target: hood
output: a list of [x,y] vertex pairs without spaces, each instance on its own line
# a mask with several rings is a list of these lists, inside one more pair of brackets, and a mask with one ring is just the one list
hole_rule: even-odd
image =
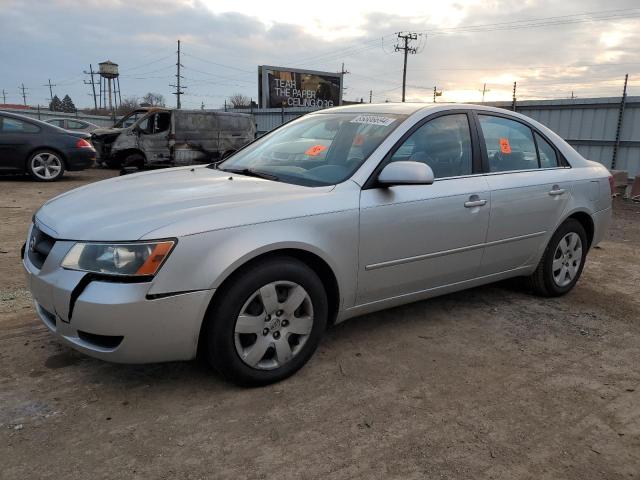
[[174,168],[123,176],[90,184],[65,193],[47,202],[36,214],[36,222],[48,228],[55,237],[69,240],[122,241],[155,238],[177,237],[201,232],[313,214],[323,213],[329,203],[321,201],[334,187],[307,187],[229,173],[201,166]]
[[91,131],[91,135],[95,137],[101,137],[117,135],[125,129],[123,128],[107,127],[105,128],[98,128]]

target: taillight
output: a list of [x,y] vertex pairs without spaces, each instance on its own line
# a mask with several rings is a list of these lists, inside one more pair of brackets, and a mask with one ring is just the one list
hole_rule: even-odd
[[614,178],[611,174],[608,178],[610,188],[611,196],[613,196],[615,192],[615,183]]
[[77,141],[76,146],[78,148],[93,148],[93,146],[86,140],[81,138]]

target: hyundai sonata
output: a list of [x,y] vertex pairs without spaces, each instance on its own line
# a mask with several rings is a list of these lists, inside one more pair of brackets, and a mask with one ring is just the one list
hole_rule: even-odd
[[86,354],[106,360],[131,363],[188,360],[200,353],[226,378],[244,385],[261,385],[280,380],[300,369],[312,356],[327,326],[354,316],[512,277],[528,277],[533,290],[544,296],[559,296],[571,290],[579,279],[588,251],[603,238],[611,215],[611,179],[606,167],[585,159],[551,130],[527,117],[500,109],[469,105],[382,104],[339,107],[308,114],[269,133],[218,164],[154,171],[106,180],[67,192],[47,202],[35,213],[22,257],[39,317],[58,338]]

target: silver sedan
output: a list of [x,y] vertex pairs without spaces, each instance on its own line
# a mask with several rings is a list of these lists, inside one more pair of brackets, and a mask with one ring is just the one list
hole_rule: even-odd
[[512,277],[528,277],[532,291],[544,296],[560,296],[573,289],[580,276],[589,250],[603,238],[611,216],[611,178],[606,167],[585,159],[548,128],[524,116],[500,109],[468,105],[383,104],[339,107],[306,115],[260,138],[221,163],[135,174],[103,181],[62,194],[38,210],[28,234],[23,261],[38,314],[47,327],[64,342],[89,355],[114,362],[140,363],[191,359],[200,353],[225,377],[242,385],[263,385],[283,379],[301,368],[314,353],[327,326],[362,314]]

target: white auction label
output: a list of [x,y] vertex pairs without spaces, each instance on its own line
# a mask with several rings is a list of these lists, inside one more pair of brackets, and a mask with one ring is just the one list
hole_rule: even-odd
[[349,122],[352,123],[369,124],[374,125],[387,126],[394,122],[397,119],[379,115],[361,114],[356,117]]

